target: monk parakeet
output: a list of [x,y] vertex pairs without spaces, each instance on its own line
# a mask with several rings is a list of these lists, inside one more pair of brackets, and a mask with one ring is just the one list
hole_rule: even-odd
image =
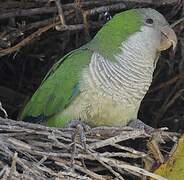
[[165,18],[160,13],[153,9],[148,8],[129,10],[119,13],[106,23],[91,41],[80,48],[69,53],[59,60],[51,69],[43,80],[40,86],[25,107],[20,117],[22,119],[32,120],[43,123],[49,126],[53,126],[62,127],[67,125],[71,120],[78,119],[91,126],[125,126],[132,120],[137,119],[138,110],[141,102],[149,88],[152,81],[153,74],[160,52],[167,49],[172,46],[175,47],[177,40],[176,35],[169,25]]

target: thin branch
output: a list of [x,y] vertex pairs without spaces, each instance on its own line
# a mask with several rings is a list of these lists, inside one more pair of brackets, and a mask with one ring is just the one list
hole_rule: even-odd
[[57,4],[58,12],[60,19],[62,25],[66,25],[65,18],[64,17],[64,13],[62,8],[62,4],[61,4],[60,0],[55,0],[56,6]]

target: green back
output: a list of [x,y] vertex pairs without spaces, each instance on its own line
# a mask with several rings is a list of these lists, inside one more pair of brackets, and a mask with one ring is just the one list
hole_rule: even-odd
[[108,59],[114,61],[114,55],[120,52],[121,51],[119,47],[120,47],[122,42],[126,40],[129,36],[138,31],[139,31],[143,21],[142,22],[142,17],[138,11],[134,9],[130,10],[128,10],[120,13],[116,15],[111,19],[113,20],[108,21],[103,27],[96,35],[94,39],[88,44],[89,48],[99,53]]
[[65,56],[54,65],[48,73],[44,79],[40,86],[34,94],[24,109],[19,119],[24,119],[28,117],[34,118],[35,117],[41,117],[45,119],[56,114],[56,113],[61,111],[68,106],[73,99],[78,95],[80,91],[79,87],[79,83],[82,70],[90,63],[91,57],[92,52],[88,50],[83,49],[79,49],[71,52]]
[[[114,61],[114,54],[118,53],[120,50],[121,43],[127,39],[131,35],[136,32],[140,30],[142,23],[140,14],[135,10],[130,10],[123,12],[116,15],[108,22],[104,26],[97,34],[92,41],[82,48],[71,52],[65,56],[55,64],[46,76],[40,86],[26,106],[19,119],[25,119],[27,116],[32,118],[39,117],[46,119],[55,116],[59,112],[66,108],[70,103],[80,92],[80,79],[82,70],[90,63],[92,52],[93,51],[97,52],[102,55],[109,60]],[[39,119],[35,120],[39,122]]]

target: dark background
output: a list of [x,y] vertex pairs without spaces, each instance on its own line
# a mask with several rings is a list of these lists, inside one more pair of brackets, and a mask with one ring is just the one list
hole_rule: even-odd
[[[184,4],[182,0],[148,1],[139,0],[113,1],[62,1],[65,20],[67,25],[71,25],[84,24],[84,28],[79,30],[75,29],[71,30],[58,31],[53,27],[41,33],[34,33],[39,32],[50,25],[59,21],[56,4],[45,0],[27,0],[23,1],[9,0],[0,2],[0,92],[0,101],[11,119],[17,119],[18,114],[24,106],[24,105],[38,87],[47,72],[55,62],[68,52],[79,47],[89,41],[106,21],[108,17],[103,16],[108,6],[109,12],[112,16],[116,13],[128,9],[138,7],[151,7],[156,9],[163,14],[170,23],[175,23],[177,24],[173,27],[178,37],[178,44],[175,56],[170,50],[163,52],[157,65],[152,85],[149,91],[144,99],[140,108],[139,118],[148,124],[154,127],[160,127],[167,126],[173,131],[182,131],[184,128],[184,21],[178,22],[184,15]],[[40,8],[40,12],[35,14],[31,12],[36,8]],[[29,39],[25,45],[20,44],[27,38]],[[89,13],[87,18],[84,17],[85,11]],[[101,8],[100,13],[96,12]],[[3,116],[2,111],[0,116]]]

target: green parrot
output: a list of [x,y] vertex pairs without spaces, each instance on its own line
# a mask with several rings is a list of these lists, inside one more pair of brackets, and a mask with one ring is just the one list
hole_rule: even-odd
[[131,121],[137,119],[137,116],[140,104],[151,84],[154,70],[161,51],[165,50],[172,46],[175,48],[177,41],[176,35],[169,25],[165,18],[160,13],[153,9],[149,8],[143,8],[139,9],[132,9],[119,13],[106,23],[91,41],[77,50],[72,51],[59,60],[51,69],[47,74],[39,87],[25,107],[20,116],[20,119],[23,120],[42,123],[48,126],[65,127],[72,120],[79,120],[92,127],[99,126],[125,126]]

